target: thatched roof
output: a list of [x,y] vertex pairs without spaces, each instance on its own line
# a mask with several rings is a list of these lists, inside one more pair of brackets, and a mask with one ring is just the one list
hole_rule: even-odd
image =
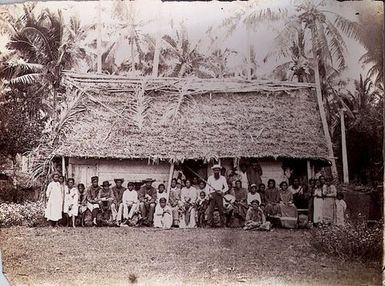
[[[83,101],[88,111],[78,114],[71,132],[62,138],[56,154],[72,157],[107,158],[145,158],[174,160],[237,157],[280,158],[327,159],[327,149],[323,132],[314,89],[308,84],[218,80],[196,80],[199,84],[194,85],[194,80],[169,79],[164,81],[146,79],[145,101],[149,101],[148,110],[133,116],[138,110],[138,96],[140,92],[135,85],[142,84],[143,80],[114,77],[84,76],[68,73],[64,82],[67,87],[83,91]],[[181,103],[180,113],[173,113],[172,103]],[[144,125],[140,131],[140,121]],[[239,92],[235,92],[237,84]],[[164,114],[171,115],[167,119]]]

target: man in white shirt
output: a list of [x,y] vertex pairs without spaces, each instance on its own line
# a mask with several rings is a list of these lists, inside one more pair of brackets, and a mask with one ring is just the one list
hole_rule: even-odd
[[122,197],[122,201],[119,207],[117,218],[117,225],[120,225],[121,221],[122,215],[124,220],[129,220],[131,219],[138,208],[138,194],[136,190],[134,190],[134,183],[132,182],[128,182],[128,187],[124,192]]
[[182,188],[181,193],[181,200],[183,204],[183,214],[182,219],[180,223],[180,227],[183,228],[192,228],[196,227],[195,213],[196,209],[196,203],[198,199],[198,191],[195,187],[191,186],[191,181],[188,179],[186,179],[186,186]]
[[209,199],[210,201],[208,209],[208,225],[212,227],[214,226],[213,215],[215,208],[217,208],[220,216],[221,226],[225,225],[224,224],[223,202],[223,198],[224,194],[228,191],[228,185],[225,177],[220,175],[221,169],[222,169],[220,165],[214,165],[212,168],[214,174],[210,176],[207,181]]

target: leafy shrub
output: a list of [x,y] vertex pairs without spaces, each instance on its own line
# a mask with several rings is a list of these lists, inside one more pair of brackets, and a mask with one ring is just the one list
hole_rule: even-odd
[[21,204],[11,203],[0,203],[0,227],[19,226],[28,226],[32,227],[44,225],[47,223],[44,217],[44,210],[45,210],[43,202],[25,202]]
[[382,255],[382,240],[383,234],[382,223],[372,227],[368,227],[366,220],[358,220],[354,222],[348,222],[345,227],[330,225],[332,226],[322,225],[312,230],[312,246],[319,251],[322,251],[330,255],[336,256],[346,260],[378,261],[381,261]]

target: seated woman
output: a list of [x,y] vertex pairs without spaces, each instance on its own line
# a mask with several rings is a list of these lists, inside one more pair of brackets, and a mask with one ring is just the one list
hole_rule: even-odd
[[293,195],[293,201],[296,207],[300,209],[307,209],[309,204],[309,200],[310,198],[308,194],[308,189],[305,187],[301,186],[300,182],[298,178],[294,178],[293,183],[288,189]]
[[266,216],[275,216],[279,215],[280,211],[280,205],[279,207],[280,199],[280,193],[276,187],[276,183],[274,179],[269,179],[268,182],[268,186],[265,192],[265,212]]
[[181,193],[181,202],[183,203],[182,214],[182,218],[180,223],[180,227],[183,228],[192,228],[196,227],[195,214],[196,203],[198,198],[198,192],[195,188],[191,186],[191,182],[188,178],[185,182],[186,186],[182,188]]
[[271,226],[270,222],[267,222],[264,214],[262,210],[259,205],[259,201],[258,200],[254,200],[251,202],[251,206],[248,210],[246,216],[246,220],[245,225],[243,229],[246,230],[270,230]]
[[154,227],[159,228],[166,229],[170,229],[172,224],[173,219],[172,218],[172,212],[171,208],[167,203],[167,199],[163,197],[159,199],[159,203],[157,205],[155,209],[154,218]]
[[288,184],[284,181],[280,183],[280,205],[279,203],[280,211],[280,218],[281,226],[285,228],[297,228],[298,226],[298,217],[297,210],[293,202],[293,195],[288,188]]

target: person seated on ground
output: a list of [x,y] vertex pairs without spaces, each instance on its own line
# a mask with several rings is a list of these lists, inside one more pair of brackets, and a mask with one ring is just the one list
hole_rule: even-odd
[[226,227],[230,227],[234,210],[235,197],[233,189],[230,185],[229,190],[225,195],[224,193],[223,200],[223,210],[224,214],[225,222]]
[[[118,209],[122,202],[122,198],[123,194],[126,189],[123,185],[124,179],[122,178],[116,178],[118,179],[114,179],[115,185],[112,189],[115,198],[115,202],[114,202],[116,209],[117,207]],[[118,210],[119,209],[115,210],[118,211]]]
[[300,182],[298,178],[294,178],[293,180],[293,184],[287,189],[293,194],[293,202],[296,207],[302,209],[306,209],[308,206],[308,199],[306,195],[305,196],[305,191],[303,187],[303,186],[300,185]]
[[86,203],[86,199],[85,188],[84,184],[80,183],[77,187],[78,191],[78,214],[77,218],[80,219],[80,225],[84,227],[84,215],[87,209]]
[[72,222],[72,226],[75,227],[75,219],[78,214],[78,208],[79,210],[78,201],[79,197],[78,190],[74,185],[75,185],[74,179],[73,178],[69,178],[68,180],[67,178],[67,185],[65,197],[64,207],[64,211],[69,218],[70,218]]
[[279,191],[276,187],[276,183],[274,179],[269,179],[268,182],[268,186],[265,192],[265,204],[266,202],[265,209],[265,215],[268,216],[276,216],[280,213],[280,209],[279,205],[280,201],[280,195]]
[[123,217],[123,225],[130,225],[132,221],[130,221],[135,213],[138,209],[138,194],[136,190],[134,188],[134,183],[132,182],[128,182],[127,187],[123,194],[121,203],[119,206],[119,210],[117,216],[117,225],[120,226],[122,217]]
[[280,218],[281,226],[287,228],[297,228],[298,226],[298,215],[297,210],[293,202],[293,195],[288,188],[288,183],[284,181],[280,183],[280,205],[279,203],[280,211]]
[[245,225],[243,229],[246,230],[270,230],[271,228],[271,223],[266,221],[266,219],[263,210],[260,208],[258,200],[253,200],[250,207],[247,211],[246,216],[246,220]]
[[182,212],[183,204],[181,201],[181,187],[177,185],[177,180],[172,178],[171,183],[169,198],[169,203],[172,209],[173,222],[172,226],[177,227],[179,227],[180,219],[182,215]]
[[152,178],[147,178],[142,182],[146,184],[145,185],[141,187],[139,192],[138,193],[139,203],[139,207],[142,219],[142,222],[144,225],[151,226],[153,225],[154,214],[157,198],[157,191],[152,185],[152,183],[156,180],[150,179]]
[[212,167],[213,175],[209,176],[208,181],[207,179],[207,184],[209,188],[209,192],[208,196],[210,201],[208,211],[208,226],[215,227],[214,220],[214,212],[217,207],[220,219],[220,226],[224,226],[223,198],[224,194],[228,191],[228,186],[227,181],[225,177],[220,175],[221,167],[220,165],[215,165]]
[[164,184],[160,184],[158,185],[157,198],[157,203],[159,202],[160,198],[164,197],[167,201],[167,194],[166,189]]
[[163,197],[159,199],[159,203],[157,205],[155,209],[154,218],[154,227],[159,228],[166,229],[170,229],[172,224],[173,219],[172,216],[172,212],[171,208],[168,204],[167,206],[167,202],[166,198]]
[[338,192],[337,195],[335,203],[336,207],[336,209],[335,224],[338,226],[345,226],[345,219],[347,206],[345,201],[344,200],[344,196],[342,192]]
[[197,201],[197,216],[196,220],[198,228],[199,227],[205,227],[207,223],[207,211],[209,203],[208,196],[207,196],[205,191],[201,190],[199,194],[199,197]]
[[62,217],[63,196],[61,188],[59,181],[59,174],[55,172],[52,176],[52,181],[48,184],[47,188],[46,193],[47,202],[45,212],[45,216],[50,223],[52,227],[57,227],[58,223],[58,222]]
[[102,188],[99,185],[99,179],[97,176],[93,176],[92,178],[91,176],[91,186],[87,189],[86,193],[86,197],[85,202],[86,200],[87,209],[91,212],[92,216],[92,222],[93,226],[97,226],[97,215],[99,211],[99,205],[97,197],[98,197],[99,192]]
[[104,181],[102,185],[102,189],[99,191],[97,199],[99,203],[99,207],[102,213],[104,219],[110,222],[112,221],[116,221],[117,214],[116,209],[115,202],[116,200],[113,192],[111,188],[110,190],[111,183],[110,185],[109,181]]
[[247,202],[248,206],[250,206],[252,201],[257,200],[261,203],[261,197],[259,193],[257,192],[257,188],[256,184],[251,184],[250,186],[250,190],[247,194]]
[[258,189],[257,193],[258,192],[260,196],[260,206],[264,211],[265,204],[266,206],[265,195],[266,188],[265,184],[261,183],[258,188]]
[[191,181],[188,179],[186,179],[186,186],[182,188],[181,193],[181,200],[183,204],[182,213],[182,218],[180,223],[180,227],[183,228],[192,228],[196,227],[195,215],[196,209],[196,204],[198,197],[198,192],[195,188],[191,186]]

